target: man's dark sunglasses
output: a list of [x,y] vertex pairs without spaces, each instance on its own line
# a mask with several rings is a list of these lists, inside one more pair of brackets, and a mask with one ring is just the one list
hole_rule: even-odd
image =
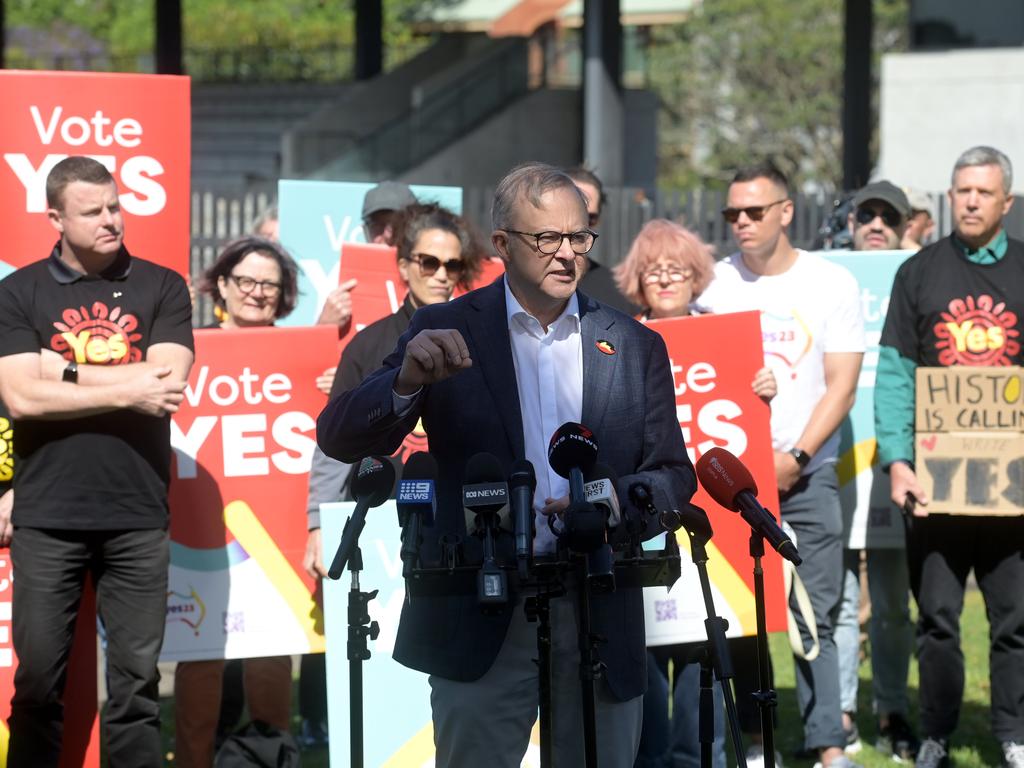
[[[436,273],[442,265],[442,261],[436,256],[425,254],[417,254],[415,253],[411,255],[409,260],[416,262],[419,266],[423,276],[428,277]],[[460,258],[446,260],[443,263],[446,273],[450,276],[457,279],[463,272],[465,268],[465,261]]]
[[733,224],[737,222],[741,213],[745,213],[751,221],[758,222],[762,220],[767,210],[776,205],[785,202],[789,198],[785,198],[762,206],[755,206],[743,208],[724,208],[721,212],[724,219],[727,223]]
[[868,224],[874,220],[876,216],[880,216],[886,226],[893,228],[901,224],[902,218],[896,210],[888,206],[882,206],[881,208],[863,207],[858,208],[855,215],[855,219],[859,225],[864,225]]

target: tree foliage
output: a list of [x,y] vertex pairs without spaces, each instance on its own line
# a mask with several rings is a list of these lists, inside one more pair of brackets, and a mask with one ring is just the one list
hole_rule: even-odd
[[[263,48],[272,51],[298,53],[326,48],[351,48],[354,44],[354,0],[182,0],[183,42],[187,50],[230,52]],[[151,55],[153,51],[155,0],[7,0],[5,4],[7,30],[38,33],[34,35],[12,35],[15,47],[22,38],[57,51],[79,47],[86,43],[116,57]],[[408,47],[413,39],[411,20],[453,0],[384,0],[384,49]]]
[[[660,123],[661,183],[686,186],[726,184],[736,167],[769,157],[798,181],[811,179],[826,184],[840,181],[842,143],[843,3],[827,0],[705,0],[684,23],[652,29],[649,78],[663,105]],[[907,0],[875,0],[876,54],[904,47],[906,36]]]

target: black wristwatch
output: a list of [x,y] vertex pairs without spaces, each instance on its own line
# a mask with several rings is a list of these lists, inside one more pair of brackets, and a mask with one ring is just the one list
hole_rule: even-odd
[[64,370],[62,376],[62,380],[67,383],[78,384],[78,370],[76,361],[72,360],[68,364]]
[[789,454],[794,457],[800,468],[803,469],[807,467],[811,460],[811,455],[796,446],[788,451]]

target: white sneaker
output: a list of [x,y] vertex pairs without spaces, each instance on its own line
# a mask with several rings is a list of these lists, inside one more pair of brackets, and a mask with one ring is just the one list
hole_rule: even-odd
[[[749,746],[746,753],[745,762],[747,768],[764,768],[765,764],[763,745],[756,744]],[[775,752],[775,764],[776,768],[783,768],[782,754],[777,750]]]
[[1004,765],[1008,768],[1024,768],[1024,744],[1017,742],[1004,742],[1001,744],[1004,755]]

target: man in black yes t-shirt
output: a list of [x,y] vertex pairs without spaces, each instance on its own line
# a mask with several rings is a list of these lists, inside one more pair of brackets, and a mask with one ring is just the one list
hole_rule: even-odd
[[105,741],[109,766],[162,766],[156,664],[164,633],[168,559],[169,415],[177,410],[193,360],[190,302],[184,279],[169,270],[129,255],[123,244],[123,224],[115,181],[102,165],[86,157],[70,157],[56,165],[46,180],[47,216],[61,237],[49,257],[18,270],[0,283],[0,395],[14,420],[16,464],[11,555],[15,576],[13,592],[13,645],[19,661],[12,705],[8,767],[58,765],[65,677],[75,618],[86,573],[91,574],[97,591],[99,613],[106,628],[109,700],[105,716]]
[[[1002,221],[1012,206],[1012,168],[1008,157],[992,147],[975,147],[964,152],[955,163],[949,194],[955,231],[906,260],[896,273],[881,339],[874,394],[875,422],[879,462],[890,473],[891,499],[898,505],[915,504],[907,541],[910,582],[918,605],[917,654],[919,669],[919,713],[922,742],[916,758],[917,768],[942,768],[949,763],[950,739],[957,728],[964,689],[964,659],[960,645],[960,622],[967,577],[973,568],[990,623],[991,728],[1003,750],[1004,766],[1024,768],[1024,538],[1024,517],[986,514],[986,507],[973,498],[956,514],[928,514],[929,499],[916,471],[914,430],[916,369],[921,366],[1018,366],[1024,364],[1020,340],[1024,325],[1024,243],[1008,237]],[[992,499],[1004,489],[1002,483],[991,494]]]

